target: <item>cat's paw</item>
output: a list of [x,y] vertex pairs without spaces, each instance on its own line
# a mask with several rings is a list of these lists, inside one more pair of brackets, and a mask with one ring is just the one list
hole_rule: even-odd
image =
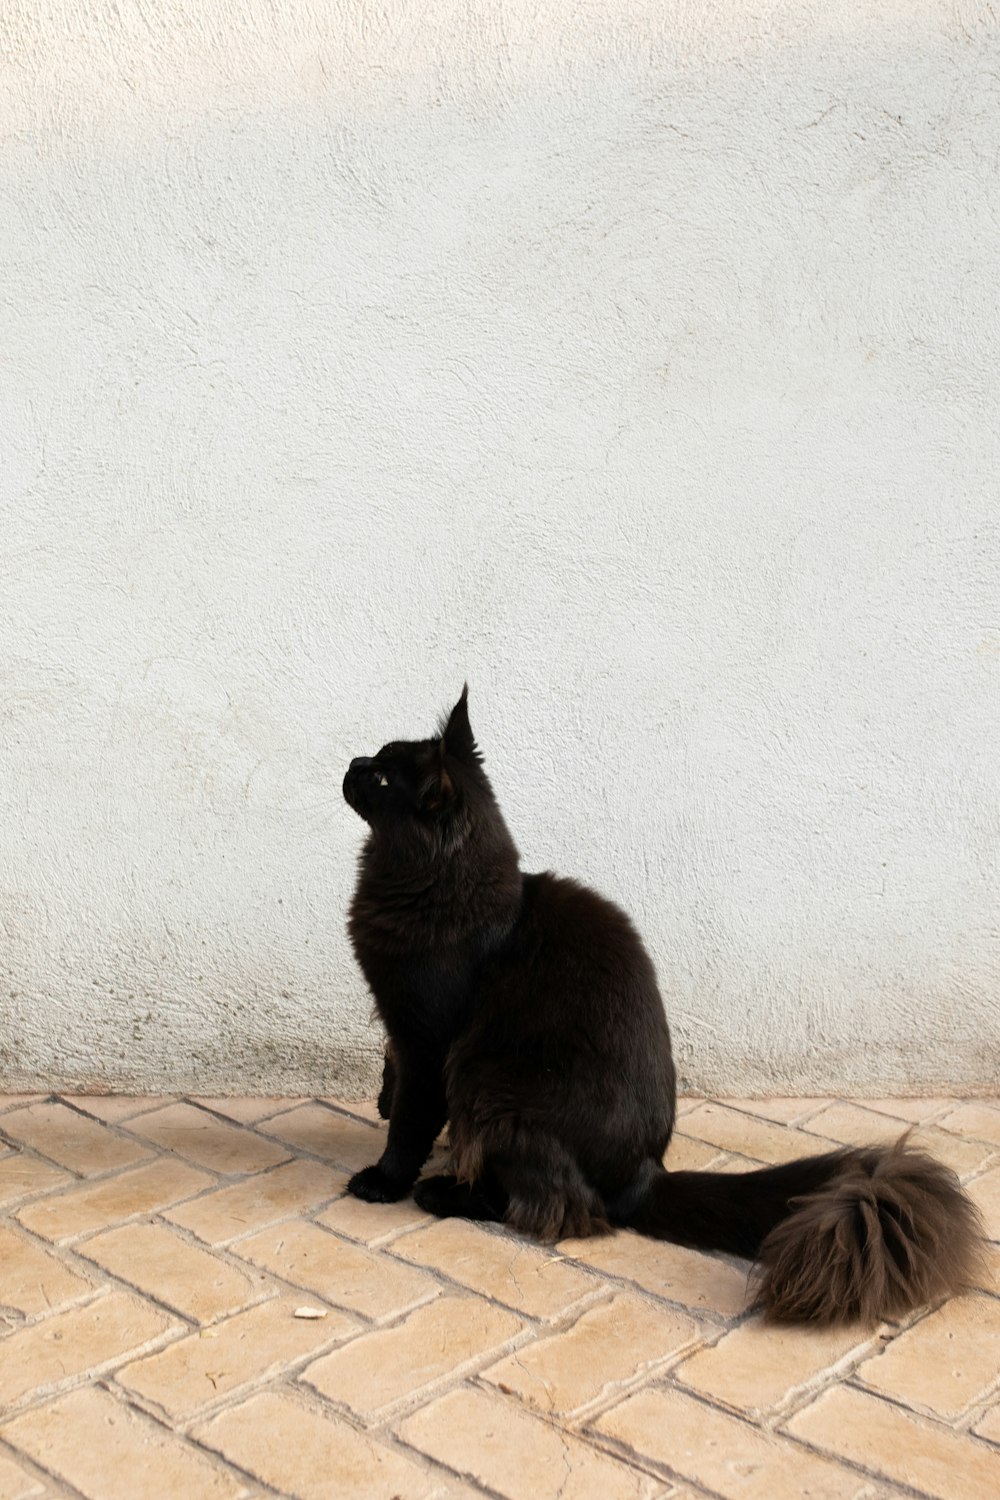
[[362,1200],[370,1202],[396,1202],[406,1196],[410,1185],[389,1177],[383,1171],[380,1165],[374,1164],[358,1171],[348,1180],[347,1191]]
[[421,1209],[439,1217],[449,1217],[464,1214],[464,1200],[467,1196],[467,1190],[462,1187],[454,1175],[438,1175],[420,1180],[414,1189],[414,1200]]

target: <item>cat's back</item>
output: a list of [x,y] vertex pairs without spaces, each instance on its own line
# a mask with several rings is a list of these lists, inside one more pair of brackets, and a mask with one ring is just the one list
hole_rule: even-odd
[[[571,879],[547,873],[525,876],[521,911],[508,941],[480,972],[476,1006],[449,1057],[449,1092],[453,1116],[507,1113],[521,1120],[558,1120],[557,1131],[603,1181],[602,1152],[615,1156],[623,1140],[662,1154],[669,1136],[674,1085],[668,1028],[652,962],[627,913],[596,891]],[[599,1129],[593,1111],[597,1101],[601,1105]]]
[[663,1013],[653,964],[638,933],[626,913],[606,897],[575,880],[545,872],[524,876],[522,903],[516,926],[493,971],[498,987],[488,986],[505,1012],[526,1007],[529,1014],[541,1006],[536,1022],[544,1026],[558,1010],[568,1008],[578,1022],[588,1021],[599,1028],[627,1011],[634,1016],[647,1011],[659,1018]]
[[524,894],[520,924],[523,939],[541,951],[559,950],[564,958],[567,945],[585,950],[589,962],[602,957],[649,961],[641,938],[627,914],[613,902],[592,888],[570,878],[543,872],[523,877]]

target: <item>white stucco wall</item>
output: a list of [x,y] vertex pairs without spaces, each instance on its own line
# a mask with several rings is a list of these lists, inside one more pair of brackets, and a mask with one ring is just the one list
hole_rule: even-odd
[[389,737],[424,734],[469,676],[473,716],[527,865],[577,874],[625,903],[656,957],[688,1083],[727,1091],[996,1089],[1000,1035],[998,914],[1000,53],[996,7],[969,0],[735,0],[727,5],[639,0],[421,0],[420,4],[123,0],[116,6],[7,0],[0,14],[0,714],[0,1085],[332,1091],[365,1088],[379,1043],[342,928],[361,828],[339,799],[343,764]]

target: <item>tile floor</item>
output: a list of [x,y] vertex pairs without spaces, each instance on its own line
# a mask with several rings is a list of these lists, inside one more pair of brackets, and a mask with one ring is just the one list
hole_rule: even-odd
[[[178,1099],[0,1096],[0,1500],[288,1497],[399,1500],[497,1495],[514,1500],[679,1500],[708,1495],[733,1500],[879,1500],[907,1495],[949,1500],[995,1500],[1000,1494],[1000,1267],[995,1253],[981,1291],[878,1331],[769,1331],[745,1310],[745,1267],[630,1235],[539,1249],[495,1229],[429,1219],[409,1202],[385,1208],[344,1197],[347,1174],[378,1156],[382,1129],[371,1106],[318,1099]],[[966,1180],[994,1241],[1000,1241],[1000,1101],[812,1099],[685,1101],[669,1162],[724,1171],[785,1158],[833,1142],[890,1138],[908,1124]]]

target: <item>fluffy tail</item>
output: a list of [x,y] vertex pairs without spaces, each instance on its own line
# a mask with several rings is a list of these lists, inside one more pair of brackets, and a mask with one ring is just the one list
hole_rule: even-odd
[[742,1174],[662,1171],[654,1177],[646,1197],[627,1218],[628,1225],[644,1234],[697,1248],[727,1251],[756,1262],[756,1305],[773,1321],[829,1325],[859,1321],[873,1325],[974,1285],[983,1255],[982,1227],[976,1209],[948,1168],[909,1144],[905,1135],[895,1146],[840,1150]]

